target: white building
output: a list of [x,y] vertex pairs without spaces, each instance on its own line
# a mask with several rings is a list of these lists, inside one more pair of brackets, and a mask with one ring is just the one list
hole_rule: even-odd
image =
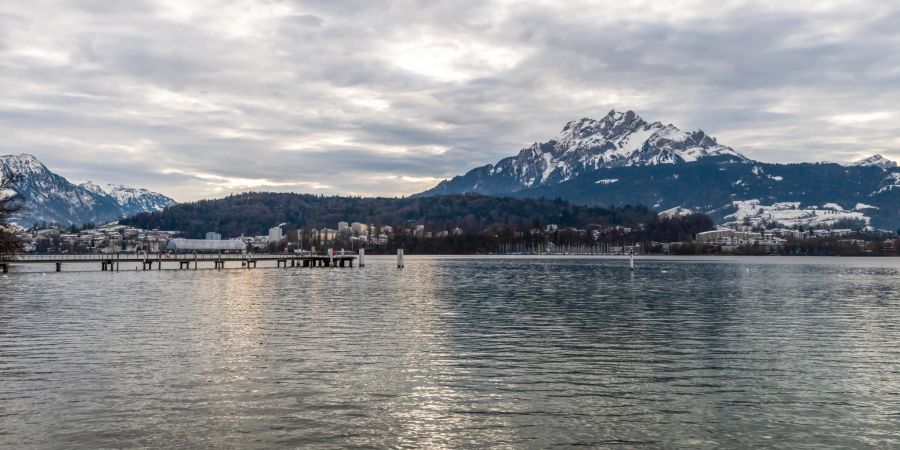
[[189,239],[176,238],[169,241],[166,246],[167,251],[184,252],[216,252],[221,251],[238,252],[246,249],[246,243],[240,239],[224,240],[211,240]]
[[367,234],[367,229],[368,229],[367,225],[359,222],[353,222],[350,226],[351,231],[354,235],[359,236]]
[[269,229],[268,236],[268,242],[273,243],[277,243],[281,241],[282,237],[282,231],[281,227],[274,227]]
[[337,231],[340,235],[341,234],[349,232],[349,226],[348,222],[340,221],[342,222],[338,222]]
[[221,240],[222,238],[221,234],[214,232],[207,232],[206,235],[205,239],[208,240]]

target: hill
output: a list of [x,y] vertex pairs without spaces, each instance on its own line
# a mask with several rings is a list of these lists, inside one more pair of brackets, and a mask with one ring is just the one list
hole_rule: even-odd
[[[219,199],[179,204],[158,212],[143,213],[121,220],[120,224],[149,229],[180,230],[189,238],[202,238],[206,232],[215,231],[227,237],[265,234],[270,227],[282,224],[288,229],[335,228],[339,221],[354,221],[366,224],[387,225],[400,229],[422,224],[431,230],[450,230],[458,226],[467,233],[480,233],[492,227],[523,231],[542,229],[551,223],[560,227],[614,226],[618,225],[636,227],[644,225],[651,229],[674,233],[677,240],[681,222],[672,229],[672,223],[661,227],[658,216],[646,207],[624,206],[610,208],[574,205],[561,200],[497,197],[478,195],[458,195],[406,198],[375,198],[320,196],[304,194],[259,192],[235,195]],[[708,229],[712,223],[700,217],[686,233],[695,232],[697,227]]]

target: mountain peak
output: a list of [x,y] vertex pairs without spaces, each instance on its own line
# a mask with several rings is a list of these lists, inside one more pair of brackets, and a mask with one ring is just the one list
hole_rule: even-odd
[[31,174],[47,172],[49,170],[34,155],[24,153],[16,155],[0,155],[0,171],[18,174],[23,176]]
[[750,160],[729,147],[720,144],[712,137],[700,130],[685,132],[670,124],[665,125],[660,122],[648,122],[632,110],[622,112],[613,109],[599,120],[586,117],[566,123],[561,132],[551,140],[524,148],[515,156],[503,159],[496,164],[475,169],[465,176],[451,180],[452,186],[446,183],[435,188],[432,192],[477,192],[488,193],[502,185],[502,190],[515,191],[545,185],[555,184],[572,179],[584,174],[618,167],[684,163],[697,161],[704,158],[717,157],[725,161],[746,162]]
[[79,184],[79,186],[95,194],[100,195],[107,195],[107,194],[102,187],[89,180]]
[[877,154],[864,158],[851,165],[856,166],[872,166],[879,167],[885,169],[894,168],[898,166],[896,162],[890,160],[879,154]]

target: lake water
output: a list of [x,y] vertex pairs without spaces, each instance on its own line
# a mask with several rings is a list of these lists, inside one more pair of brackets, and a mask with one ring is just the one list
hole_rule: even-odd
[[395,447],[442,448],[479,447],[542,448],[562,446],[676,448],[900,448],[900,259],[770,258],[639,260],[633,276],[622,259],[406,257],[406,269],[396,270],[394,258],[369,257],[365,269],[287,269],[101,272],[91,265],[92,272],[14,273],[0,279],[0,447],[14,448],[185,447]]

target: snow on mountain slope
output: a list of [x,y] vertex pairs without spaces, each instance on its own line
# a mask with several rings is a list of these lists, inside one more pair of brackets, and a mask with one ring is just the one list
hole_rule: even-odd
[[893,161],[889,160],[880,154],[877,154],[858,161],[852,164],[854,166],[872,166],[879,167],[883,169],[897,168],[897,163]]
[[14,185],[14,190],[22,196],[25,208],[14,220],[19,224],[27,227],[40,222],[57,223],[63,225],[106,222],[139,212],[156,210],[175,204],[173,200],[160,194],[141,189],[136,189],[119,186],[105,190],[96,184],[89,182],[78,185],[73,184],[63,177],[51,171],[34,156],[26,154],[0,156],[0,173],[4,178],[15,175],[21,177]]
[[811,206],[802,207],[800,202],[778,202],[771,205],[763,205],[758,199],[733,201],[733,205],[738,210],[725,218],[732,219],[739,224],[746,221],[757,222],[770,225],[777,224],[785,227],[808,226],[833,226],[842,222],[855,221],[869,225],[871,218],[858,210],[847,210],[835,203],[827,203],[821,207]]
[[160,211],[175,204],[173,200],[161,194],[157,193],[141,188],[135,188],[118,184],[107,184],[104,188],[90,181],[79,184],[84,188],[95,193],[112,197],[123,209],[127,215],[144,212]]
[[586,173],[608,168],[693,162],[707,157],[721,157],[740,162],[749,162],[747,158],[729,147],[722,145],[701,130],[685,132],[672,125],[646,121],[632,111],[620,112],[613,110],[599,120],[585,118],[567,123],[557,136],[544,143],[536,143],[520,151],[517,155],[503,159],[496,164],[475,169],[463,176],[445,181],[424,194],[435,194],[469,192],[497,193],[505,190],[511,192],[537,186],[559,183]]

